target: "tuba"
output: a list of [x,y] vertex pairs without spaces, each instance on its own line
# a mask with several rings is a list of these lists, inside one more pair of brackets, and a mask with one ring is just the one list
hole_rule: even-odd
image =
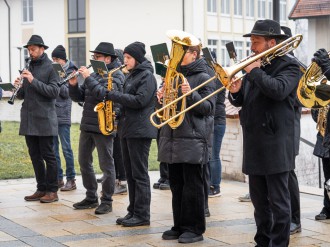
[[[100,130],[103,135],[110,135],[112,132],[116,130],[115,121],[115,113],[113,110],[113,102],[109,100],[103,100],[105,101],[99,103],[94,107],[94,111],[98,113],[98,117],[99,127]],[[112,86],[113,78],[112,76],[116,71],[121,70],[127,66],[123,65],[119,67],[111,70],[108,75],[108,83],[107,90],[110,91],[112,90]]]
[[324,107],[330,103],[330,84],[326,77],[323,74],[321,69],[316,62],[312,62],[310,66],[306,70],[304,74],[301,78],[297,90],[297,94],[298,98],[302,105],[308,108],[320,108]]
[[179,102],[175,102],[172,104],[173,101],[179,97],[179,91],[181,84],[185,79],[181,73],[177,72],[177,68],[180,64],[186,52],[190,46],[195,46],[200,44],[200,42],[197,38],[190,34],[183,31],[173,30],[169,30],[166,34],[172,41],[172,45],[170,57],[170,60],[168,61],[166,73],[164,80],[163,106],[170,104],[170,106],[158,112],[150,117],[151,123],[157,127],[157,124],[153,121],[153,117],[156,116],[159,118],[160,122],[167,122],[169,126],[173,129],[175,129],[180,126],[184,119],[184,114],[183,114],[176,118],[168,121],[171,117],[179,112],[183,112],[186,107],[186,99],[184,98]]

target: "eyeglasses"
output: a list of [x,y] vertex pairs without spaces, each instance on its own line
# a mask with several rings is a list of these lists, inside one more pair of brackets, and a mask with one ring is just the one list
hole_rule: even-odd
[[97,59],[101,57],[106,57],[103,55],[91,55],[91,58],[95,60],[99,60]]

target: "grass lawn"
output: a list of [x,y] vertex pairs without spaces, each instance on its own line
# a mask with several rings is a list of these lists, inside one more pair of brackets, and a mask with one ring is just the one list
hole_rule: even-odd
[[[34,177],[34,173],[31,161],[28,152],[24,136],[19,136],[19,122],[11,122],[1,121],[2,129],[2,133],[0,133],[0,179],[8,179],[25,178]],[[80,175],[80,171],[78,161],[78,146],[80,130],[79,129],[80,124],[73,124],[71,128],[71,143],[74,157],[76,172]],[[156,142],[157,141],[153,140],[151,147],[149,158],[149,170],[159,170],[159,162],[157,162],[157,147]],[[99,168],[97,154],[96,149],[93,154],[94,159],[94,168],[97,173],[101,173]],[[62,168],[66,169],[65,168],[65,162],[64,158],[61,152]]]

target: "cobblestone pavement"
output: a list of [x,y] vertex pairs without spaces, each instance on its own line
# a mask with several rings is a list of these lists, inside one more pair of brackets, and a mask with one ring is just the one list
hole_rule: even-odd
[[[105,215],[95,215],[93,209],[87,210],[73,210],[72,204],[83,199],[85,191],[82,185],[81,177],[77,177],[77,190],[68,192],[59,192],[59,202],[48,204],[43,204],[39,202],[24,202],[24,196],[35,192],[35,179],[6,180],[0,181],[0,246],[49,246],[53,247],[60,246],[85,247],[96,246],[165,246],[183,246],[175,240],[165,241],[161,239],[162,232],[169,229],[172,225],[171,202],[171,192],[152,189],[151,216],[151,225],[147,227],[124,228],[115,224],[116,217],[125,216],[128,199],[127,195],[118,195],[113,197],[113,212]],[[244,195],[248,189],[247,184],[226,180],[222,180],[222,196],[209,199],[211,217],[206,218],[207,229],[204,235],[204,241],[192,244],[190,246],[245,246],[254,246],[253,238],[256,230],[253,217],[253,206],[248,202],[238,202],[238,197]],[[330,221],[316,222],[313,217],[320,212],[322,205],[322,191],[318,189],[312,191],[308,188],[301,188],[301,190],[309,193],[301,193],[302,219],[302,232],[294,235],[290,241],[290,246],[330,246]],[[150,172],[151,183],[157,182],[159,172]]]

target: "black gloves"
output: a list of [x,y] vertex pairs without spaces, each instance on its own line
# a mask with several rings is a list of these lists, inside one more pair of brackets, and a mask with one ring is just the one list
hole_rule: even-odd
[[329,81],[330,77],[330,60],[328,52],[325,49],[321,48],[323,49],[319,49],[318,51],[314,53],[314,57],[312,60],[312,61],[317,63],[321,68],[322,72],[327,78]]

